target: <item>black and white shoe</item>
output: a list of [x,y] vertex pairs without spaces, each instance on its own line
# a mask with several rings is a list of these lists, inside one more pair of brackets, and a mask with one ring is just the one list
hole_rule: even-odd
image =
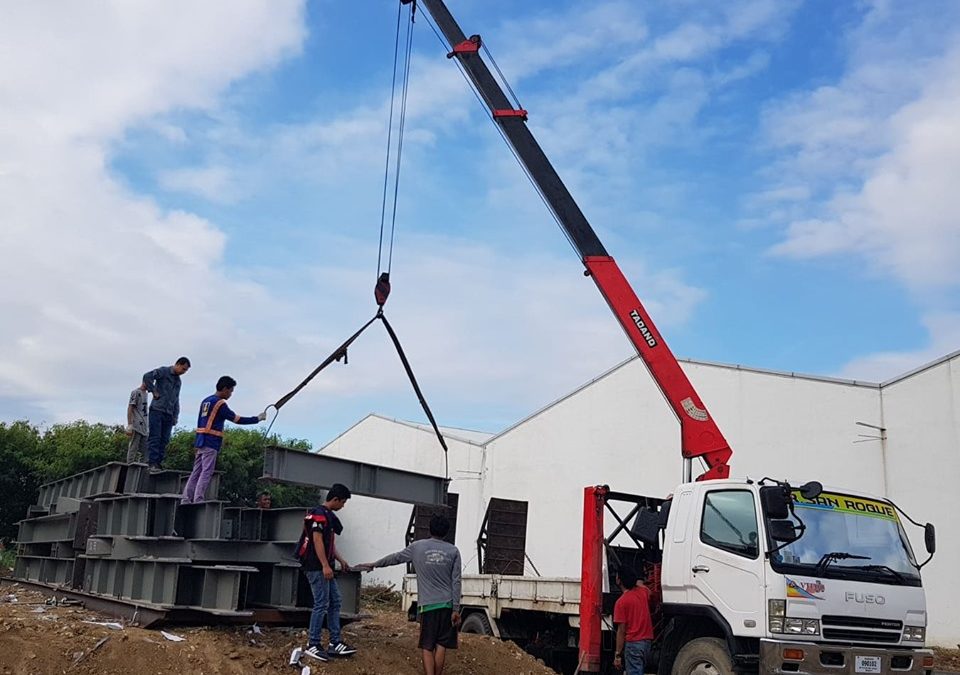
[[311,645],[302,651],[301,657],[306,657],[321,662],[329,662],[329,656],[326,652],[322,651],[320,647],[316,645]]
[[331,643],[328,648],[328,653],[334,657],[341,657],[350,656],[356,653],[357,649],[341,641],[336,644]]

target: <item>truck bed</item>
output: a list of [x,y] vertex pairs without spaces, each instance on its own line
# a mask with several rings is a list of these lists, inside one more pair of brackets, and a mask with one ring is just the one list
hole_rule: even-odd
[[[571,627],[579,624],[580,582],[577,578],[486,575],[464,575],[462,579],[462,607],[485,607],[492,618],[499,619],[502,610],[523,610],[568,615]],[[417,598],[416,575],[405,575],[402,592],[404,609],[408,612]]]

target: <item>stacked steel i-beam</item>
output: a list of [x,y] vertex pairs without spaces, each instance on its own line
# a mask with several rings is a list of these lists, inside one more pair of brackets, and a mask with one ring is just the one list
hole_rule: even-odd
[[[218,500],[219,476],[215,474],[207,493],[209,501],[188,505],[180,504],[180,495],[188,474],[176,471],[149,472],[145,464],[112,463],[41,486],[38,501],[19,524],[18,553],[13,576],[18,579],[78,593],[102,601],[105,609],[133,608],[140,613],[141,623],[159,620],[249,620],[294,622],[302,620],[313,599],[303,584],[293,550],[303,524],[304,508],[268,509],[231,507]],[[359,574],[345,574],[340,583],[346,616],[359,612]]]

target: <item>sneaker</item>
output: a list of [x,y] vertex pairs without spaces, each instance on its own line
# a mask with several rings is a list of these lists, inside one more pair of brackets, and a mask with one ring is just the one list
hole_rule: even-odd
[[321,650],[319,646],[311,645],[302,651],[301,656],[311,658],[320,662],[325,662],[329,661],[329,657],[327,653]]
[[350,656],[356,653],[357,649],[341,641],[336,644],[331,643],[328,648],[328,653],[334,657],[341,657]]

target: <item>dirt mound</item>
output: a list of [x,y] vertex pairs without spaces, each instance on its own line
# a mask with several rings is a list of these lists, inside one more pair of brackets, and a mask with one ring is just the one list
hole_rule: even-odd
[[[303,629],[263,628],[259,634],[249,628],[167,628],[168,632],[186,639],[180,643],[167,640],[158,630],[146,630],[126,625],[118,629],[96,624],[116,620],[75,606],[51,606],[44,595],[18,586],[4,585],[0,590],[0,674],[47,675],[63,673],[73,675],[179,675],[186,672],[201,675],[281,674],[288,675],[298,672],[287,665],[291,650],[306,643]],[[416,647],[417,626],[399,612],[375,609],[371,618],[344,628],[344,639],[359,648],[356,656],[313,667],[313,675],[415,675],[421,672],[419,652]],[[482,675],[506,673],[513,675],[555,675],[552,671],[512,644],[474,635],[463,635],[460,649],[453,653],[446,671],[447,675]],[[2,601],[12,593],[17,602]]]

